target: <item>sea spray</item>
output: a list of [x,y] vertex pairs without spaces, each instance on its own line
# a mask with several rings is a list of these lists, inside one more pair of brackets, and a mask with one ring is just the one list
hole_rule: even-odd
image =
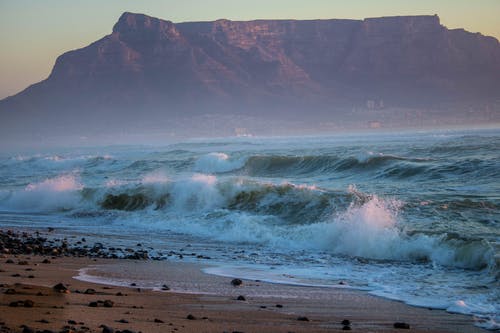
[[76,233],[122,247],[129,241],[140,239],[143,245],[151,247],[151,255],[171,259],[171,249],[195,261],[198,254],[211,257],[211,263],[220,265],[219,273],[230,264],[237,264],[248,272],[259,269],[259,280],[268,273],[271,280],[294,283],[338,285],[339,281],[365,289],[375,294],[404,301],[410,304],[454,310],[453,306],[480,319],[479,325],[491,328],[497,325],[500,313],[498,279],[500,207],[500,136],[497,129],[490,131],[362,135],[339,135],[334,137],[217,139],[182,142],[162,147],[105,147],[29,154],[0,157],[0,225],[7,227],[60,227],[61,233]]

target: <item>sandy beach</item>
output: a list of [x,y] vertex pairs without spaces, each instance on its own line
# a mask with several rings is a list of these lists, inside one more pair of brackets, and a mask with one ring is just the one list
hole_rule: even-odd
[[[236,287],[231,284],[232,279],[205,274],[194,265],[181,263],[141,261],[118,259],[95,259],[89,258],[16,255],[3,255],[1,259],[0,332],[205,332],[334,332],[349,328],[353,331],[364,332],[385,332],[408,331],[408,329],[394,327],[395,322],[408,324],[411,332],[485,332],[473,325],[473,319],[469,316],[450,314],[443,311],[411,307],[404,304],[368,295],[359,291],[331,288],[318,288],[271,284],[242,279],[242,284]],[[153,269],[160,264],[166,281],[186,281],[203,286],[208,281],[212,284],[225,286],[232,292],[221,295],[194,293],[181,293],[170,291],[156,291],[135,286],[126,287],[92,283],[75,279],[83,268],[90,267],[87,272],[95,271],[95,267],[122,267],[126,270],[135,267],[141,270],[147,269],[148,264]],[[328,295],[328,297],[299,297],[308,293]],[[68,290],[57,290],[53,288],[61,282]],[[260,294],[254,290],[264,290]]]

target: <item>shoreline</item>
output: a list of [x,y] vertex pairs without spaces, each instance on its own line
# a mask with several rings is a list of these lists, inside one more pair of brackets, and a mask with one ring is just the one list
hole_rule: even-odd
[[[485,332],[474,326],[471,316],[450,314],[444,311],[412,307],[400,302],[391,301],[354,290],[328,288],[329,292],[321,288],[280,285],[244,280],[242,285],[237,287],[230,284],[232,279],[209,275],[202,272],[193,275],[190,269],[184,279],[196,281],[200,275],[233,291],[232,295],[211,295],[196,293],[181,293],[173,291],[157,291],[131,286],[127,287],[93,283],[74,279],[80,269],[95,265],[114,265],[126,268],[137,264],[146,265],[156,263],[119,259],[99,259],[68,257],[54,257],[19,255],[4,255],[2,260],[0,306],[1,332],[23,332],[22,324],[36,331],[50,330],[54,332],[107,332],[101,325],[123,331],[146,332],[328,332],[343,330],[342,320],[349,320],[351,329],[360,332],[393,332],[402,330],[393,327],[395,322],[407,323],[413,332]],[[248,291],[252,289],[270,289],[276,292],[286,291],[288,295],[253,295]],[[321,295],[329,294],[328,298],[303,298],[295,296],[305,291],[313,295],[317,292]],[[57,292],[52,287],[60,282],[69,289],[68,293]],[[180,263],[162,262],[169,270],[184,265]],[[26,300],[33,300],[32,306],[26,307]],[[19,300],[18,307],[8,306]],[[98,302],[96,307],[90,306],[91,302]],[[110,300],[111,307],[103,305]],[[245,300],[237,300],[240,295]],[[9,259],[13,262],[7,265]]]
[[[185,262],[147,260],[147,253],[141,252],[130,253],[128,259],[114,258],[115,254],[103,251],[99,248],[75,246],[64,240],[49,240],[38,233],[30,234],[24,232],[0,231],[0,313],[0,332],[111,332],[110,327],[116,332],[260,332],[329,332],[347,329],[362,332],[397,332],[409,326],[412,332],[486,332],[474,324],[474,317],[467,315],[451,314],[443,310],[415,307],[350,288],[317,287],[265,282],[248,279],[241,272],[242,285],[233,286],[232,277],[209,274],[203,271],[208,265]],[[60,283],[69,290],[63,293],[52,288]],[[147,281],[159,281],[159,276],[162,282],[147,286]],[[123,279],[120,283],[113,283],[119,276]],[[82,272],[88,274],[87,279],[82,279]],[[97,279],[89,282],[91,274]]]

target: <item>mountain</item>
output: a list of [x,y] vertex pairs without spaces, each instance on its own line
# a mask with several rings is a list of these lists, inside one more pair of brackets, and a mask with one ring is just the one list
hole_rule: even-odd
[[441,24],[438,15],[370,18],[362,20],[277,20],[193,22],[175,23],[144,15],[125,12],[120,17],[111,34],[81,49],[70,51],[58,57],[49,77],[17,94],[0,101],[0,130],[6,135],[29,135],[34,138],[68,134],[91,136],[101,133],[169,133],[173,135],[206,134],[209,127],[215,134],[237,127],[250,127],[256,131],[269,132],[285,126],[291,129],[310,128],[330,124],[332,128],[364,126],[372,119],[396,126],[432,119],[435,123],[448,119],[465,122],[472,119],[499,120],[500,114],[500,43],[494,38],[458,29],[448,29]]

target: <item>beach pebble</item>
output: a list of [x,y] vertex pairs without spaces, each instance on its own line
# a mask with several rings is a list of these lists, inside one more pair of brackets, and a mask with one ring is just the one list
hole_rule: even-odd
[[103,306],[106,307],[108,307],[109,308],[114,306],[114,302],[110,300],[106,300],[103,302]]
[[34,302],[33,301],[28,299],[29,300],[25,300],[24,303],[24,307],[26,307],[30,308],[34,306]]
[[347,330],[351,330],[351,327],[348,325],[344,325],[342,329],[342,330],[346,331]]
[[231,283],[234,286],[239,286],[243,284],[241,283],[243,283],[241,279],[236,278],[232,280]]
[[191,314],[188,314],[186,318],[186,319],[190,320],[194,320],[197,318]]
[[410,329],[410,325],[406,323],[402,322],[395,322],[393,326],[395,327],[393,328],[404,329]]
[[308,322],[309,321],[308,317],[302,316],[301,316],[296,319],[299,321],[304,321]]
[[102,333],[114,333],[114,329],[108,326],[104,325],[101,325],[98,327],[102,328]]
[[45,259],[41,262],[44,264],[49,264],[52,262],[48,259]]
[[14,264],[14,261],[11,259],[7,259],[6,262],[8,264]]
[[90,288],[89,288],[85,290],[84,294],[88,294],[92,295],[96,293],[96,291],[94,289]]
[[244,296],[240,295],[237,297],[237,300],[242,301],[246,301],[246,298]]
[[24,326],[20,326],[23,328],[22,333],[35,333],[35,330],[25,325],[22,325]]
[[60,283],[59,283],[54,286],[53,285],[53,290],[57,292],[64,293],[69,293],[69,290],[64,284]]
[[91,302],[87,305],[90,307],[98,307],[98,302],[94,301]]
[[125,319],[119,319],[121,320],[117,320],[116,322],[123,323],[129,323],[129,321]]
[[12,295],[16,294],[17,293],[15,289],[10,288],[6,290],[5,293],[5,294]]
[[162,287],[162,288],[163,291],[167,291],[171,289],[167,286],[169,285],[164,284]]
[[351,324],[350,320],[346,319],[342,320],[341,324],[344,325],[350,325]]
[[276,307],[279,308],[283,308],[283,305],[279,304],[276,304]]
[[165,322],[159,319],[155,318],[154,321],[156,323],[163,323]]

